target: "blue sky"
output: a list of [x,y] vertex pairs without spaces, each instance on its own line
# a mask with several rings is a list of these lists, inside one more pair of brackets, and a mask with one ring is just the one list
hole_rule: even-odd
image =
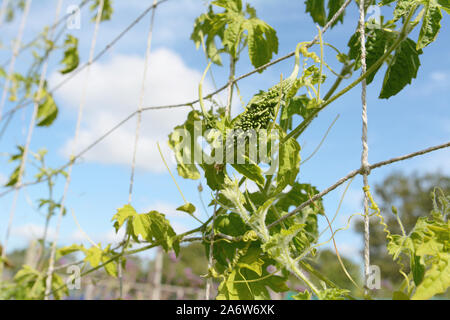
[[[438,40],[423,50],[418,77],[397,96],[387,100],[378,100],[384,72],[380,72],[368,89],[369,129],[369,159],[372,163],[448,141],[450,136],[450,113],[448,103],[450,96],[450,18],[445,14]],[[132,150],[136,121],[132,120],[88,153],[75,165],[67,202],[68,208],[74,211],[83,230],[95,241],[103,244],[115,239],[111,219],[117,209],[127,203]],[[156,13],[151,58],[146,85],[145,106],[162,105],[197,99],[197,85],[205,65],[205,57],[189,39],[195,18],[206,10],[205,1],[183,0],[170,0],[159,7]],[[146,40],[150,18],[149,14],[91,68],[86,109],[83,120],[78,148],[88,144],[137,108],[143,70]],[[360,165],[361,143],[361,91],[359,86],[322,112],[300,139],[302,158],[306,158],[315,149],[335,117],[340,116],[322,147],[313,158],[301,167],[299,181],[324,189]],[[188,108],[160,111],[150,111],[144,114],[132,205],[141,212],[153,209],[166,213],[178,231],[186,231],[199,223],[173,210],[184,202],[164,167],[156,147],[157,140],[162,146],[166,158],[170,160],[170,152],[166,145],[167,135],[174,126],[183,122]],[[56,92],[55,98],[60,108],[59,118],[51,128],[36,128],[31,145],[33,151],[46,146],[50,165],[56,167],[66,162],[71,149],[82,84],[86,80],[82,73]],[[258,16],[276,29],[279,40],[279,57],[291,52],[298,42],[311,40],[317,31],[301,0],[257,0],[248,2],[257,9]],[[36,211],[36,199],[43,197],[46,191],[43,185],[30,187],[21,191],[10,242],[10,249],[24,247],[32,236],[40,236],[45,215]],[[97,53],[141,13],[152,1],[126,1],[116,0],[113,21],[101,23],[96,49]],[[450,172],[450,152],[445,150],[376,170],[369,176],[372,185],[394,171]],[[290,74],[294,60],[289,59],[238,83],[245,102],[258,90],[269,88],[279,80],[280,74]],[[56,0],[33,1],[24,39],[26,43],[53,20]],[[0,143],[0,152],[13,152],[15,145],[24,143],[31,109],[25,108],[17,114]],[[325,34],[324,40],[345,51],[348,39],[355,32],[358,16],[357,7],[353,2],[347,11],[344,25],[340,24]],[[343,226],[350,215],[361,211],[361,178],[357,177],[350,187],[334,225],[335,229]],[[80,39],[80,55],[83,62],[87,60],[94,25],[89,20],[92,14],[83,9],[81,29],[69,31]],[[337,235],[336,240],[343,254],[359,262],[358,251],[363,243],[361,238],[350,230]],[[65,245],[75,242],[88,244],[69,214],[63,220],[59,244]],[[176,178],[188,200],[196,205],[200,219],[206,219],[197,191],[198,181],[188,181]],[[13,23],[2,26],[0,38],[5,47],[0,50],[0,62],[11,56],[7,46],[17,31],[19,18]],[[60,51],[50,57],[49,82],[51,88],[61,80],[58,63],[63,55]],[[12,198],[11,194],[0,199],[3,217],[0,224],[0,241],[3,241]],[[324,202],[328,216],[333,216],[343,191],[342,187],[326,196]],[[212,67],[218,87],[227,82],[228,67]],[[12,168],[4,155],[0,159],[0,180],[5,181]],[[245,53],[237,66],[238,76],[253,69]],[[17,60],[16,71],[24,71],[30,62],[30,53],[23,53]],[[340,70],[333,51],[325,50],[325,57],[330,66]],[[239,99],[235,96],[233,107],[235,114],[241,111]],[[210,200],[209,189],[205,188],[202,196],[207,204]],[[209,78],[205,86],[205,93],[215,89]],[[32,180],[33,171],[28,169],[25,181]],[[330,74],[325,91],[335,79]],[[65,0],[64,9],[77,1]],[[319,224],[322,229],[327,226],[323,218]],[[61,195],[62,185],[58,184],[57,193]],[[51,236],[55,226],[55,218],[50,231]],[[8,103],[5,111],[15,105]],[[417,40],[417,31],[411,37]],[[322,241],[330,236],[326,232]]]

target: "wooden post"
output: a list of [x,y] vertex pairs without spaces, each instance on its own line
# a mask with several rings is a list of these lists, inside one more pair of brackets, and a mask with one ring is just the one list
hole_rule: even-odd
[[37,264],[37,253],[39,250],[37,247],[37,241],[35,240],[31,240],[28,247],[26,251],[25,258],[25,264],[35,269]]
[[155,259],[155,268],[153,280],[152,300],[160,300],[161,298],[161,285],[162,277],[163,257],[163,253],[162,248],[158,247]]

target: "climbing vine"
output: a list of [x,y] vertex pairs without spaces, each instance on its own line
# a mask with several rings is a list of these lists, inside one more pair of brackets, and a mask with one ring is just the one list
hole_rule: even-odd
[[[217,299],[270,299],[269,291],[284,292],[291,290],[287,281],[291,274],[304,283],[307,289],[294,295],[296,299],[356,299],[347,288],[340,288],[308,264],[306,258],[315,255],[319,244],[318,217],[324,214],[320,191],[313,185],[302,182],[299,138],[320,112],[364,80],[370,85],[383,64],[387,65],[379,98],[386,99],[396,95],[416,78],[420,67],[420,57],[438,36],[442,15],[450,13],[450,4],[443,0],[364,1],[365,7],[393,5],[392,19],[382,16],[378,22],[369,21],[366,25],[366,53],[367,71],[342,90],[337,91],[341,83],[361,68],[361,39],[358,30],[348,39],[348,52],[341,52],[331,44],[324,42],[323,34],[328,28],[339,27],[338,22],[343,23],[349,0],[306,1],[306,11],[318,25],[318,36],[310,42],[300,42],[293,51],[294,61],[289,77],[280,76],[280,82],[253,95],[243,112],[233,118],[231,110],[234,89],[240,94],[236,78],[236,65],[246,51],[252,64],[261,74],[278,51],[278,35],[270,25],[258,18],[255,8],[241,0],[219,0],[211,2],[206,12],[196,19],[191,37],[197,49],[202,48],[208,63],[199,86],[199,109],[193,106],[185,122],[175,127],[168,137],[168,143],[177,161],[177,173],[181,178],[193,180],[204,178],[212,193],[210,207],[214,215],[195,229],[182,234],[176,234],[165,214],[154,210],[139,213],[128,203],[111,215],[115,231],[124,230],[126,238],[117,246],[94,244],[90,248],[74,245],[57,249],[56,260],[72,252],[81,252],[86,257],[80,262],[91,267],[85,274],[104,268],[110,276],[117,277],[119,266],[125,267],[125,256],[157,247],[178,254],[182,243],[195,240],[202,242],[210,262],[205,278],[219,282]],[[389,252],[400,265],[410,264],[409,273],[400,268],[405,280],[393,294],[393,299],[426,299],[445,292],[450,285],[450,224],[448,220],[450,197],[437,188],[433,194],[434,209],[428,216],[420,218],[410,234],[391,234],[368,187],[363,190],[369,200],[371,217],[378,220],[385,229]],[[44,45],[33,45],[44,50],[44,55],[37,55],[28,75],[11,74],[10,100],[27,99],[36,94],[33,90],[38,80],[36,66],[54,49],[63,49],[60,73],[72,73],[79,66],[78,39],[69,34],[60,48],[44,36]],[[7,298],[45,298],[46,271],[44,266],[38,271],[25,266],[0,294]],[[202,89],[204,80],[212,65],[222,66],[224,61],[229,61],[228,99],[225,105],[218,102],[211,96],[204,96]],[[40,99],[37,126],[50,126],[57,116],[58,110],[51,93],[44,89]],[[336,61],[342,64],[342,70],[336,73],[324,59],[323,52],[325,45],[336,51]],[[44,152],[35,157],[42,163],[41,176],[51,183],[54,177],[66,174],[63,170],[51,170],[45,167]],[[54,273],[51,280],[53,298],[59,298],[68,292],[58,273]],[[177,209],[197,219],[197,208],[186,199]],[[327,93],[322,91],[323,83],[329,79],[323,74],[326,67],[337,77]],[[104,1],[101,20],[109,20],[113,11],[111,1]],[[49,220],[59,203],[50,198],[40,202],[49,207]],[[6,183],[7,187],[18,186],[19,166]],[[18,146],[18,152],[9,159],[21,164],[24,146]],[[415,27],[419,29],[418,39],[410,38]],[[207,143],[207,148],[194,138],[202,136]],[[101,1],[92,1],[91,10],[96,10]],[[302,119],[295,127],[294,117]],[[0,75],[7,76],[1,68]],[[256,188],[248,188],[251,182]],[[399,215],[394,207],[393,214]],[[370,299],[370,293],[363,296]],[[131,248],[139,244],[139,249]]]

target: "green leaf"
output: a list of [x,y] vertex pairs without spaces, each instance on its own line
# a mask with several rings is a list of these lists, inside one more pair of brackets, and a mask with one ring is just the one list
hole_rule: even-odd
[[177,208],[176,210],[185,212],[190,214],[191,215],[195,212],[196,208],[192,203],[187,203]]
[[14,280],[17,282],[29,281],[29,279],[31,279],[36,278],[39,274],[39,272],[28,265],[23,265],[22,269],[19,270],[14,277]]
[[[27,265],[23,265],[21,269],[16,274],[13,279],[14,283],[14,287],[12,295],[9,299],[24,300],[35,300],[42,299],[45,293],[46,285],[46,275]],[[68,291],[63,280],[58,274],[54,273],[52,277],[51,289],[52,289],[54,299],[57,300],[61,299],[64,295],[68,295]]]
[[243,25],[245,21],[245,17],[238,13],[232,15],[230,14],[227,15],[228,19],[228,27],[225,29],[222,43],[229,53],[230,52],[236,59],[237,57],[240,41],[242,35],[243,29]]
[[22,146],[16,146],[17,150],[18,148],[18,153],[10,155],[9,162],[13,162],[17,161],[19,163],[11,174],[8,180],[5,185],[5,187],[11,187],[17,184],[19,177],[20,168],[24,153],[24,147]]
[[441,8],[446,11],[449,15],[450,13],[450,0],[437,0],[438,4],[443,7]]
[[311,295],[309,291],[307,290],[303,291],[305,292],[300,292],[295,295],[292,296],[293,299],[298,300],[311,300]]
[[[326,23],[332,19],[334,15],[335,15],[345,2],[345,0],[328,0],[327,6],[328,10],[328,14],[326,13],[325,4],[324,0],[306,0],[305,2],[306,8],[306,12],[309,13],[315,23],[319,24],[322,27],[324,27]],[[345,13],[345,9],[343,12],[330,27],[333,27],[339,22],[343,23]]]
[[[244,12],[241,0],[221,0],[212,2],[212,4],[225,9],[224,12],[216,14],[210,5],[207,14],[202,14],[196,19],[191,37],[197,48],[204,42],[208,58],[213,62],[219,65],[222,63],[219,53],[224,52],[228,52],[236,61],[239,57],[239,51],[242,45],[247,44],[250,60],[254,67],[258,67],[270,61],[274,53],[278,53],[278,40],[275,30],[266,23],[256,17],[256,10],[247,4]],[[215,41],[218,37],[225,49],[218,50]]]
[[424,278],[420,285],[417,287],[415,292],[411,299],[414,300],[423,300],[432,298],[435,294],[445,293],[450,286],[450,253],[442,253],[437,257],[438,261],[432,265],[430,269],[425,272]]
[[[110,20],[114,11],[112,5],[112,0],[104,0],[103,9],[100,21],[103,21]],[[96,14],[92,19],[92,21],[96,21],[97,12],[99,5],[100,7],[101,0],[94,0],[94,3],[91,5],[90,10],[96,12]]]
[[152,243],[157,243],[163,247],[166,252],[172,249],[174,249],[176,253],[178,253],[179,247],[179,240],[176,236],[176,234],[171,226],[169,221],[165,217],[165,215],[156,211],[150,211],[149,213],[143,214],[139,214],[133,217],[132,224],[133,232],[136,237],[140,235],[145,240]]
[[214,165],[215,164],[208,164],[204,163],[200,165],[203,168],[205,177],[207,182],[207,185],[213,190],[219,190],[221,189],[225,179],[225,174],[223,170],[217,170]]
[[419,256],[414,256],[414,257],[411,261],[411,270],[413,275],[413,279],[416,286],[419,286],[420,284],[423,280],[425,272],[425,266],[421,263],[420,259],[421,260]]
[[102,261],[102,257],[103,251],[99,248],[95,246],[90,247],[92,248],[86,249],[84,250],[86,255],[85,260],[87,262],[94,268],[98,266],[101,262]]
[[389,4],[397,0],[382,0],[381,2],[380,0],[379,6],[384,6]]
[[84,250],[84,247],[80,245],[73,244],[73,245],[68,246],[57,249],[55,257],[56,262],[57,261],[62,257],[75,252]]
[[233,168],[234,168],[241,174],[247,178],[255,182],[260,186],[263,186],[265,182],[263,175],[262,169],[257,165],[253,163],[247,163],[243,164],[232,164]]
[[395,95],[403,89],[406,85],[411,83],[412,79],[416,78],[420,64],[419,55],[422,54],[422,50],[417,50],[415,42],[408,38],[400,44],[395,53],[392,60],[390,62],[384,78],[382,89],[379,98],[382,99],[387,99]]
[[425,47],[431,43],[435,41],[436,38],[441,27],[440,20],[441,22],[442,16],[440,6],[435,3],[435,0],[428,0],[425,6],[422,25],[420,31],[419,37],[417,42],[416,49],[419,50]]
[[78,43],[78,39],[75,37],[71,35],[67,35],[66,39],[64,43],[65,50],[64,53],[64,57],[60,63],[64,65],[65,67],[61,70],[60,71],[61,74],[66,74],[71,72],[77,68],[79,64]]
[[[225,276],[218,289],[218,295],[215,299],[222,300],[264,300],[271,299],[267,287],[268,287],[277,292],[286,291],[287,286],[285,284],[286,279],[281,277],[271,275],[266,271],[264,267],[260,268],[261,265],[267,266],[264,262],[260,255],[261,251],[259,248],[254,247],[250,247],[248,252],[244,256],[240,258],[237,265]],[[244,263],[243,261],[247,261],[249,263]]]
[[40,103],[38,107],[37,120],[37,126],[44,126],[48,127],[54,122],[58,115],[58,108],[51,94],[44,89],[42,93],[41,91],[41,96]]
[[350,291],[346,289],[331,288],[327,288],[320,291],[318,296],[319,300],[345,300],[345,297]]
[[252,246],[254,247],[250,247],[245,256],[241,257],[241,258],[237,264],[237,266],[241,268],[245,268],[254,272],[259,276],[261,277],[263,272],[262,268],[265,262],[260,257],[262,250],[258,247]]
[[272,275],[271,277],[267,278],[266,282],[267,286],[275,292],[285,292],[289,290],[289,288],[286,283],[286,278],[280,276]]
[[[419,2],[416,0],[398,0],[393,14],[394,16],[394,22],[400,20],[398,19],[406,17],[409,13],[413,5],[417,4]],[[384,4],[388,1],[383,1]]]
[[[328,14],[327,21],[330,21],[337,12],[342,6],[345,2],[345,0],[329,0],[328,3]],[[344,20],[345,10],[339,17],[332,25],[332,27],[336,25],[339,22],[343,23]]]
[[175,127],[173,132],[169,136],[169,147],[174,151],[177,164],[177,170],[179,175],[186,179],[190,179],[195,180],[200,179],[201,175],[195,163],[195,152],[201,152],[200,146],[194,141],[195,133],[195,122],[200,120],[200,115],[198,111],[191,111],[188,116],[188,118],[184,124]]
[[437,207],[436,202],[436,190],[433,194],[433,209],[428,217],[419,217],[412,231],[407,236],[393,235],[388,243],[388,252],[392,255],[394,260],[399,259],[401,253],[408,255],[410,260],[412,277],[416,287],[411,299],[429,299],[438,294],[444,293],[450,286],[450,256],[448,244],[450,240],[450,222],[445,220],[448,208],[446,208],[447,202],[446,197],[442,191],[439,196],[439,200],[442,204],[442,208]]
[[399,291],[395,291],[394,293],[393,291],[393,298],[391,299],[396,300],[410,300],[409,296],[403,292]]
[[[98,267],[101,264],[103,264],[111,260],[111,256],[115,253],[110,250],[110,244],[103,250],[99,244],[98,246],[92,246],[91,248],[87,249],[83,247],[82,249],[85,254],[85,261],[87,262],[94,268]],[[112,261],[103,266],[103,267],[108,274],[113,277],[117,277],[117,261]]]
[[284,142],[280,144],[279,149],[279,167],[277,175],[277,189],[280,193],[288,185],[293,185],[297,176],[299,172],[300,162],[300,146],[296,140],[297,139],[291,138]]
[[[108,275],[109,275],[115,278],[118,276],[117,263],[118,262],[112,261],[111,261],[104,266],[104,268]],[[111,258],[105,255],[103,255],[101,259],[102,264],[107,262],[112,259]]]
[[250,18],[243,23],[243,27],[248,33],[247,39],[249,56],[252,64],[255,68],[259,67],[269,62],[272,58],[273,53],[278,54],[278,40],[276,32],[273,28],[263,21],[256,18]]
[[[284,223],[288,226],[296,224],[304,224],[305,233],[297,235],[293,240],[296,247],[300,252],[304,250],[308,245],[308,244],[316,241],[318,234],[318,218],[317,216],[323,212],[323,205],[320,199],[313,205],[311,205],[304,208],[294,216],[285,220]],[[293,207],[297,207],[314,196],[319,193],[319,190],[309,184],[301,184],[297,182],[293,185],[292,189],[287,192],[278,195],[278,200],[275,205],[278,211],[282,213],[287,212]],[[271,223],[280,217],[276,214],[269,215],[267,223]]]
[[271,236],[270,240],[262,245],[262,250],[270,255],[273,259],[277,259],[284,255],[284,252],[291,252],[290,245],[292,240],[305,226],[301,224],[297,224],[289,227],[289,229],[283,229],[278,233]]
[[287,121],[291,119],[288,125],[288,129],[292,129],[292,116],[298,115],[304,119],[308,119],[314,112],[315,110],[311,108],[307,108],[310,103],[311,99],[308,98],[306,94],[301,94],[303,95],[295,96],[290,99],[285,108],[282,108],[281,121]]
[[[237,213],[232,212],[228,214],[221,214],[217,216],[214,226],[214,230],[221,233],[236,237],[243,235],[244,233],[250,229],[246,225],[242,219]],[[228,267],[228,262],[233,260],[236,255],[236,250],[242,249],[243,245],[241,242],[216,241],[214,243],[213,256],[216,262],[216,267],[220,264],[224,268]],[[205,245],[209,256],[210,249],[209,244],[207,241]]]
[[152,241],[151,226],[152,222],[151,219],[151,215],[147,214],[139,214],[135,216],[134,216],[132,220],[132,224],[133,232],[135,236],[141,235],[144,240]]
[[313,21],[317,23],[322,27],[325,25],[326,21],[326,16],[324,0],[307,0],[305,1],[306,7],[306,12],[310,14],[313,19]]
[[19,179],[20,166],[17,166],[10,176],[7,182],[6,181],[5,187],[11,187],[16,185]]
[[190,39],[194,41],[197,49],[199,48],[203,41],[205,42],[206,50],[207,57],[214,63],[221,66],[222,62],[220,55],[215,42],[215,37],[218,36],[221,40],[224,36],[225,21],[219,20],[210,7],[209,8],[208,13],[200,15],[195,21],[194,25],[194,29],[191,35]]
[[[393,42],[395,35],[392,33],[382,29],[378,29],[370,30],[367,29],[366,56],[366,63],[368,69],[384,55],[386,51],[390,46]],[[360,33],[356,32],[351,38],[348,45],[349,49],[350,47],[349,58],[355,60],[355,70],[361,67],[360,62],[361,47],[360,42]],[[370,84],[373,80],[376,74],[381,67],[380,66],[366,78],[367,84]]]
[[126,205],[121,208],[117,210],[116,214],[113,216],[112,221],[115,221],[114,226],[116,230],[116,232],[121,228],[125,221],[137,215],[137,213],[134,208],[130,205]]
[[242,1],[240,0],[215,0],[217,1],[212,1],[212,4],[222,7],[229,10],[233,12],[240,13],[242,10]]

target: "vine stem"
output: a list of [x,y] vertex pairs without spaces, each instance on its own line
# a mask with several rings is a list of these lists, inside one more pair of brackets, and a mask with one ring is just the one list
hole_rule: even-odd
[[294,275],[305,283],[313,292],[318,298],[319,296],[319,291],[315,286],[297,266],[295,262],[293,261],[291,261],[291,265],[290,266],[291,270]]
[[[304,208],[309,205],[313,202],[321,198],[325,195],[334,190],[342,184],[359,174],[362,174],[363,170],[361,168],[352,171],[344,177],[340,179],[335,183],[321,192],[312,197],[297,207],[293,210],[274,222],[267,226],[268,230],[273,227],[292,216],[300,212]],[[369,169],[372,170],[397,162],[412,158],[432,152],[437,150],[444,149],[450,147],[450,142],[442,144],[428,148],[405,155],[378,162],[369,166]]]
[[233,94],[235,73],[236,59],[232,56],[230,56],[230,70],[229,79],[228,92],[228,96],[226,110],[225,116],[229,118],[231,117],[231,109]]
[[203,115],[206,118],[208,118],[208,115],[204,104],[203,89],[203,84],[206,76],[212,64],[212,61],[209,61],[206,68],[205,69],[198,86],[198,91],[199,97],[198,101],[200,105]]
[[329,133],[338,119],[339,119],[340,115],[338,114],[335,118],[330,125],[319,143],[312,153],[308,156],[305,160],[301,161],[300,165],[302,165],[311,159],[319,150],[323,144],[327,137]]
[[84,107],[86,103],[90,66],[94,58],[94,54],[98,33],[100,23],[103,12],[105,0],[100,0],[96,20],[95,27],[90,50],[88,67],[86,71],[86,79],[83,87],[81,99],[79,107],[72,152],[71,155],[71,160],[68,169],[66,181],[59,211],[55,238],[52,244],[46,281],[45,296],[45,300],[48,300],[52,285],[53,271],[55,262],[56,248],[57,243],[61,226],[65,203],[71,179],[71,175],[73,166],[73,161],[72,159],[74,155],[80,129],[83,112]]
[[[214,210],[212,218],[212,225],[210,237],[211,238],[210,243],[210,247],[208,263],[208,273],[211,268],[213,268],[213,252],[215,233],[214,226],[217,214],[217,201],[215,201],[214,208]],[[210,300],[210,292],[212,285],[213,281],[212,278],[209,278],[206,285],[205,296],[206,300]],[[217,198],[218,194],[218,192],[216,192],[216,194],[215,198]]]
[[[131,167],[131,171],[130,178],[129,187],[128,204],[131,204],[133,191],[135,173],[137,149],[140,135],[140,131],[142,119],[142,112],[143,102],[145,94],[145,86],[146,82],[152,42],[154,20],[157,4],[157,0],[153,0],[153,5],[154,9],[151,14],[149,30],[147,38],[147,43],[144,64],[143,76],[141,84],[141,89],[137,114],[135,137]],[[123,279],[122,260],[120,257],[118,265],[119,291],[119,299],[123,299]],[[125,234],[124,243],[122,250],[128,245],[128,238]]]

